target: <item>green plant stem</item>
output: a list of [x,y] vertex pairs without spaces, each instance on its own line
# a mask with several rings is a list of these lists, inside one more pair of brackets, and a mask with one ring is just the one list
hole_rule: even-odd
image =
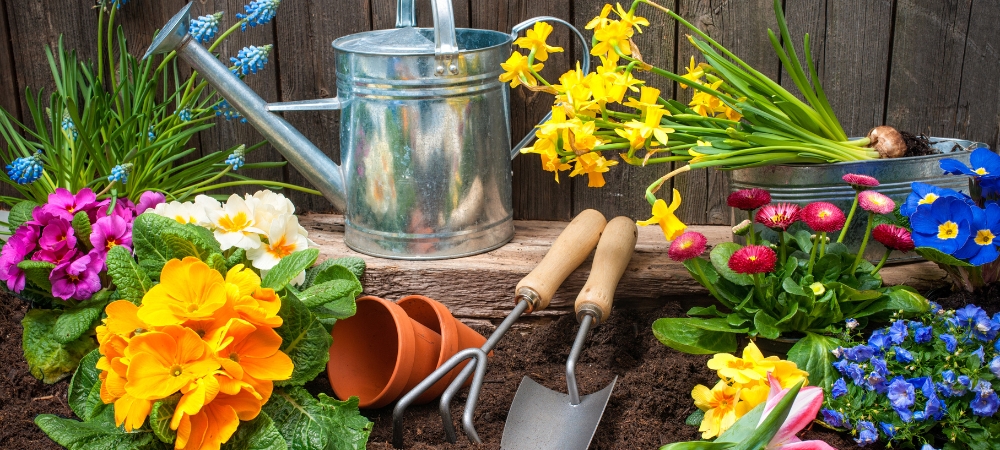
[[810,251],[810,258],[807,267],[808,271],[807,273],[811,275],[813,270],[815,260],[819,244],[820,234],[816,234],[815,238],[813,239],[813,243],[812,247]]
[[846,234],[853,220],[857,207],[859,203],[859,197],[860,191],[857,191],[855,197],[848,215],[846,219],[845,223],[837,240],[838,243],[842,243],[846,236]]
[[295,190],[316,195],[322,195],[320,191],[286,183],[273,181],[253,180],[241,180],[239,181],[232,181],[204,187],[196,189],[191,192],[193,194],[204,192],[214,189],[237,186],[250,185],[259,185],[270,186]]
[[858,266],[863,258],[863,255],[868,242],[869,237],[871,233],[873,226],[875,213],[869,212],[867,225],[865,233],[860,247],[858,251],[854,262],[851,267],[849,274],[853,275],[855,273]]
[[872,275],[876,275],[886,262],[892,250],[890,249],[886,249],[880,261],[874,268],[871,272]]
[[786,259],[786,243],[784,235],[786,233],[783,231],[778,231],[779,241],[779,262],[783,265]]
[[756,236],[754,224],[755,219],[754,214],[752,209],[747,211],[748,218],[750,222],[750,226],[749,231],[747,235],[747,240],[750,245],[756,245]]
[[[712,296],[722,301],[714,285],[708,283],[705,287],[707,288]],[[700,279],[708,281],[708,280],[702,270],[700,264],[692,264],[695,268],[696,272],[700,278]]]
[[820,235],[820,244],[819,257],[821,258],[826,255],[825,254],[826,249],[828,241],[826,234],[826,232],[821,232]]

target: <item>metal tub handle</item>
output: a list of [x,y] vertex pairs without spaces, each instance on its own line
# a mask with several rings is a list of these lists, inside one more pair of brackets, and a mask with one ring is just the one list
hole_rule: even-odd
[[[561,24],[567,27],[573,32],[580,42],[582,47],[581,69],[584,74],[589,73],[590,65],[590,50],[588,42],[580,31],[571,24],[564,20],[555,17],[547,16],[541,16],[526,20],[514,26],[511,33],[512,39],[517,39],[518,34],[540,21],[553,22]],[[524,147],[531,143],[535,138],[535,133],[534,128],[542,124],[551,118],[551,109],[532,130],[516,145],[511,150],[511,159],[514,159]],[[408,0],[400,0],[401,4]],[[509,86],[505,85],[505,89],[509,90]]]
[[[459,51],[456,34],[453,8],[451,0],[431,0],[434,27],[435,53],[438,64],[435,71],[437,76],[443,76],[446,71],[454,76],[459,73],[457,62]],[[416,27],[416,13],[414,0],[397,0],[397,11],[396,28]]]

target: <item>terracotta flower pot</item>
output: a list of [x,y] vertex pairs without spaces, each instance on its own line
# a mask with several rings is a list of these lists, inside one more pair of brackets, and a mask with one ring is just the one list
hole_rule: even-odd
[[392,402],[427,376],[437,367],[440,357],[442,340],[440,334],[408,316],[399,305],[374,296],[366,296],[357,299],[357,310],[354,316],[337,322],[332,331],[333,341],[329,351],[328,376],[332,389],[339,398],[359,397],[359,408],[379,408]]
[[[428,328],[437,332],[441,335],[441,344],[439,356],[435,368],[440,366],[460,350],[476,347],[481,347],[487,339],[453,317],[448,308],[441,303],[427,297],[419,295],[410,295],[397,300],[398,305],[403,308],[410,317]],[[426,403],[441,395],[446,388],[469,362],[464,362],[451,371],[444,377],[415,400],[415,404]],[[470,377],[466,384],[472,381]],[[406,389],[407,393],[412,385]]]

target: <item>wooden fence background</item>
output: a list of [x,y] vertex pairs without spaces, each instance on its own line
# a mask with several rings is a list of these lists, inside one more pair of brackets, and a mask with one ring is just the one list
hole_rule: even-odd
[[[801,53],[801,36],[808,31],[821,78],[834,108],[849,134],[860,135],[883,122],[907,131],[983,141],[996,149],[1000,134],[1000,0],[783,0],[791,31]],[[233,35],[220,50],[225,57],[248,45],[276,44],[265,71],[248,78],[250,85],[268,101],[284,101],[335,96],[336,86],[331,41],[343,35],[394,26],[396,0],[283,0],[274,22]],[[0,1],[0,107],[25,115],[24,88],[50,88],[52,82],[42,48],[56,43],[61,33],[68,48],[74,48],[86,58],[94,58],[97,17],[93,0]],[[514,208],[518,219],[565,220],[584,208],[596,208],[608,215],[648,216],[649,208],[641,194],[649,182],[670,168],[665,166],[636,168],[621,164],[607,174],[608,184],[602,189],[587,188],[585,179],[567,179],[556,185],[551,173],[542,172],[536,156],[518,157],[514,163]],[[758,69],[793,89],[767,39],[766,29],[777,29],[769,0],[657,0],[660,4],[675,10]],[[539,15],[557,16],[581,27],[599,12],[606,0],[453,0],[457,24],[462,27],[507,30],[520,21]],[[724,172],[701,170],[673,180],[685,200],[679,217],[694,225],[728,223],[727,182]],[[694,50],[685,38],[687,31],[653,8],[640,7],[653,25],[635,39],[646,61],[674,71],[683,69]],[[185,4],[185,0],[129,0],[117,14],[135,55],[143,53],[154,31]],[[289,113],[286,118],[333,156],[338,156],[338,115],[334,112]],[[515,143],[551,105],[551,96],[517,89],[512,96],[512,123]],[[221,121],[218,126],[200,135],[193,143],[208,151],[260,140],[250,125]],[[567,54],[553,56],[545,70],[553,78],[570,67],[578,49],[567,30],[557,27],[550,41],[567,49]],[[196,15],[224,9],[229,24],[250,0],[195,0]],[[304,180],[293,168],[260,170],[254,176],[304,184]],[[301,210],[330,210],[323,198],[293,195]],[[691,93],[650,75],[645,78],[668,95],[683,99]],[[278,160],[280,155],[269,147],[254,154],[252,160]],[[429,11],[428,0],[418,0],[418,11]],[[429,12],[420,16],[421,25],[429,27]]]

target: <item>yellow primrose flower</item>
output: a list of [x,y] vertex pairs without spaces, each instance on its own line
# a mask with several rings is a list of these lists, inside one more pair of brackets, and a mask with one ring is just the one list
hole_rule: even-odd
[[766,379],[741,385],[734,384],[741,389],[740,398],[740,403],[737,409],[737,417],[740,417],[748,411],[767,400],[770,391],[769,382]]
[[513,43],[523,49],[535,52],[535,58],[539,61],[546,61],[548,58],[548,53],[564,52],[563,48],[559,47],[549,46],[546,42],[547,38],[553,30],[552,26],[544,22],[535,22],[533,29],[527,30],[526,37],[519,38]]
[[624,105],[641,110],[644,115],[649,109],[661,109],[663,106],[657,103],[661,90],[651,87],[643,86],[641,89],[640,99],[630,97],[628,102]]
[[[621,18],[622,23],[629,27],[630,31],[633,27],[636,32],[642,33],[640,26],[649,26],[650,24],[647,19],[639,16],[635,16],[634,11],[626,11],[619,2],[616,5],[616,12]],[[631,31],[628,37],[632,36]]]
[[753,342],[750,342],[744,349],[742,358],[738,358],[733,355],[724,353],[716,354],[707,364],[710,369],[717,371],[720,378],[733,380],[736,384],[744,384],[767,379],[767,373],[773,369],[775,361],[765,358]]
[[[700,80],[704,73],[703,67],[704,63],[698,64],[696,65],[694,56],[691,56],[689,64],[687,68],[687,74],[680,76],[683,78],[695,83],[700,83]],[[678,83],[682,89],[685,89],[689,86],[683,83]]]
[[772,373],[781,385],[782,388],[788,388],[796,384],[801,381],[804,381],[804,385],[808,383],[808,373],[798,368],[794,362],[774,358],[778,359],[772,362],[773,366]]
[[673,241],[683,233],[686,227],[674,214],[681,204],[681,197],[678,189],[673,189],[673,199],[669,207],[663,199],[657,199],[652,208],[652,217],[644,221],[638,221],[636,225],[645,226],[658,224],[661,228],[667,241]]
[[631,55],[631,47],[629,44],[629,37],[632,33],[632,29],[621,22],[616,20],[612,20],[608,24],[594,32],[594,38],[598,43],[591,49],[591,55],[597,56],[602,55],[606,55],[610,63],[617,63],[620,57],[615,47],[624,55]]
[[647,111],[646,116],[643,122],[632,120],[624,125],[628,128],[638,129],[643,137],[648,140],[651,136],[662,145],[666,145],[668,141],[668,133],[673,133],[675,129],[662,127],[660,123],[662,116],[667,112],[661,109],[651,109]]
[[531,70],[538,72],[545,66],[541,63],[533,64],[529,69],[528,62],[528,58],[518,52],[513,52],[509,59],[505,63],[501,63],[501,67],[506,71],[498,77],[500,81],[510,83],[511,88],[515,88],[522,84],[524,84],[532,87],[537,85],[537,81],[531,73]]
[[574,169],[570,174],[571,177],[586,173],[588,176],[588,187],[593,187],[598,188],[605,186],[605,181],[603,177],[603,173],[608,172],[610,167],[618,164],[618,161],[609,161],[597,152],[592,152],[581,155],[576,158],[576,165]]
[[606,25],[610,21],[607,17],[612,10],[612,5],[608,4],[605,4],[600,14],[594,18],[586,24],[585,29],[598,29]]
[[703,385],[696,385],[691,394],[696,406],[705,413],[699,430],[702,434],[702,439],[709,439],[720,435],[731,427],[737,421],[737,407],[741,393],[740,389],[730,386],[725,381],[720,381],[711,389]]

